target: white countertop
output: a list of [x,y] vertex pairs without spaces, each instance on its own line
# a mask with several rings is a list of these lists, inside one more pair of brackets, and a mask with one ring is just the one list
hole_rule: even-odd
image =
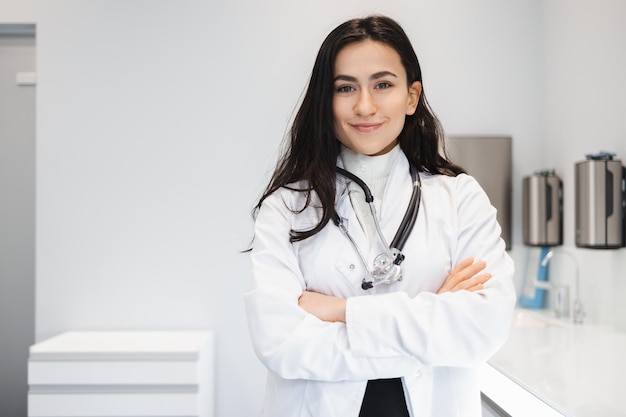
[[125,360],[142,359],[169,360],[195,360],[198,356],[200,349],[209,343],[213,343],[213,333],[209,331],[68,331],[31,346],[29,360],[61,360],[65,359],[74,360],[110,360],[114,359]]
[[500,351],[489,361],[489,365],[508,377],[520,386],[544,401],[565,416],[586,417],[626,417],[626,393],[623,388],[623,380],[626,373],[626,333],[614,330],[610,328],[588,324],[576,324],[553,318],[549,312],[523,309],[518,309],[515,313],[509,339]]

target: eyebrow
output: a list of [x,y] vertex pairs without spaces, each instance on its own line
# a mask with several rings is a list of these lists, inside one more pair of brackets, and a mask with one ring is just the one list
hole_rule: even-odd
[[[370,80],[374,80],[389,76],[396,78],[397,78],[397,75],[389,71],[380,71],[373,74],[369,77]],[[356,82],[358,81],[356,77],[347,75],[340,74],[340,75],[335,76],[334,81],[340,81]]]

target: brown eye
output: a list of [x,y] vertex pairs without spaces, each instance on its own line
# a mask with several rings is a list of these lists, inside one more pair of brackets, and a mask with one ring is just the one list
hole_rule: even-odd
[[356,90],[353,86],[347,85],[342,85],[337,88],[336,91],[340,93],[346,93],[356,91]]

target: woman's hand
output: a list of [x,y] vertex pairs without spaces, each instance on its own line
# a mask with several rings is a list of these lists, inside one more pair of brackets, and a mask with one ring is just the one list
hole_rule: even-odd
[[489,280],[492,276],[490,273],[478,273],[486,268],[486,263],[483,261],[474,262],[474,258],[469,257],[459,263],[450,273],[437,293],[438,294],[446,292],[453,292],[461,290],[476,291],[483,288],[483,284]]
[[314,315],[323,321],[332,322],[345,322],[345,318],[346,300],[341,298],[326,295],[309,291],[304,291],[298,301],[299,306],[309,313]]

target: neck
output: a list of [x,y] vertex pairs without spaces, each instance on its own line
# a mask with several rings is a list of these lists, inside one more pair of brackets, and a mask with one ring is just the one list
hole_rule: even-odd
[[385,154],[372,156],[360,154],[342,145],[340,155],[345,169],[358,176],[369,186],[373,183],[387,178],[391,170],[391,168],[400,150],[398,144]]

